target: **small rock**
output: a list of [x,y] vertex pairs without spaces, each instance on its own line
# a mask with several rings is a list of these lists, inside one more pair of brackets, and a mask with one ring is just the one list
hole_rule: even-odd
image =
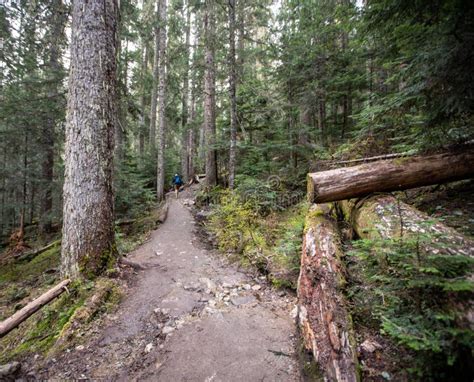
[[77,345],[79,346],[76,346],[76,350],[79,351],[81,351],[85,349],[85,346],[81,345]]
[[202,289],[199,284],[191,284],[187,285],[184,285],[183,288],[188,291],[198,291],[202,290]]
[[452,213],[457,216],[462,216],[463,214],[464,213],[460,210],[454,210]]
[[391,377],[389,373],[385,371],[381,373],[381,376],[385,379],[389,381],[391,380]]
[[145,348],[145,352],[148,353],[150,353],[153,348],[153,344],[152,343],[148,343]]
[[251,288],[251,285],[249,284],[244,284],[243,287],[243,289],[248,290],[252,289]]
[[248,296],[245,296],[233,298],[230,300],[233,305],[238,306],[248,304],[256,301],[256,298],[252,295]]
[[251,287],[253,289],[251,290],[257,291],[261,289],[261,285],[255,285]]
[[195,216],[196,220],[199,221],[204,221],[208,219],[211,213],[212,212],[208,211],[200,210]]
[[223,288],[229,289],[233,287],[234,285],[235,284],[225,282],[222,284]]
[[171,333],[176,330],[175,329],[175,328],[170,326],[166,326],[162,329],[162,333],[166,335]]
[[382,346],[375,341],[372,341],[368,339],[367,339],[360,345],[361,349],[365,351],[365,352],[372,353],[376,350],[380,348]]
[[3,378],[7,379],[7,377],[13,377],[16,373],[20,371],[22,365],[18,362],[12,362],[4,365],[0,365],[0,380],[3,380]]
[[296,318],[298,315],[298,308],[299,307],[295,306],[294,307],[290,313],[290,317],[293,319],[297,319]]

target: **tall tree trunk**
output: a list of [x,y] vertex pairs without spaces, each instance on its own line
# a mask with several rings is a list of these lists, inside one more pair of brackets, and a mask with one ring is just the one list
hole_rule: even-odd
[[[49,44],[49,62],[48,67],[50,84],[48,91],[48,96],[54,104],[52,108],[53,112],[57,112],[61,106],[58,97],[59,89],[61,85],[62,77],[61,52],[61,43],[64,38],[64,31],[67,20],[67,15],[62,0],[53,0],[51,6],[51,18],[49,22],[51,26],[51,30]],[[55,128],[57,121],[53,114],[49,117],[44,125],[42,133],[42,137],[44,149],[42,165],[41,166],[43,185],[40,205],[40,223],[39,227],[41,233],[46,233],[51,231],[53,202],[52,197],[52,192],[54,172],[55,136]]]
[[27,129],[24,132],[24,141],[23,164],[23,168],[22,191],[22,199],[20,215],[19,239],[19,243],[23,242],[24,235],[25,219],[26,213],[27,193],[28,171],[28,147],[29,143]]
[[86,7],[81,0],[74,0],[72,7],[71,64],[69,79],[69,93],[66,124],[64,200],[61,266],[61,272],[64,277],[76,278],[81,275],[86,277],[100,273],[114,260],[116,253],[114,235],[113,156],[114,148],[114,133],[117,120],[116,57],[117,43],[116,39],[118,8],[118,0],[89,0]]
[[[118,66],[118,86],[119,88],[118,93],[119,97],[118,104],[118,122],[116,126],[115,137],[115,155],[116,163],[120,164],[123,159],[124,151],[124,138],[126,133],[127,125],[128,103],[127,96],[128,98],[128,40],[126,36],[122,47],[122,41],[119,41],[118,46],[117,58]],[[125,32],[121,31],[119,34],[119,38]],[[122,30],[123,25],[119,26]],[[121,25],[122,21],[120,21]]]
[[214,0],[206,0],[204,20],[205,38],[205,66],[204,89],[204,123],[205,137],[206,159],[206,179],[207,185],[212,186],[217,185],[217,165],[215,143],[216,134],[215,111],[215,80],[214,45],[215,41],[214,8]]
[[235,176],[236,156],[237,128],[237,111],[236,88],[236,68],[235,45],[235,24],[236,20],[235,13],[235,0],[229,0],[228,5],[229,29],[229,42],[230,46],[229,57],[229,67],[230,71],[229,76],[229,86],[230,110],[230,138],[229,161],[229,188],[234,189]]
[[6,219],[5,213],[6,195],[7,192],[6,187],[6,173],[7,153],[7,149],[5,144],[3,147],[3,154],[2,177],[2,187],[0,191],[1,193],[1,203],[0,226],[0,236],[2,236],[4,232],[6,226],[8,226]]
[[[157,97],[158,93],[159,81],[159,63],[160,41],[160,28],[159,21],[156,19],[154,29],[154,36],[155,40],[154,49],[153,70],[153,74],[152,91],[150,105],[150,115],[149,138],[149,146],[151,154],[154,155],[156,151],[156,131],[157,109]],[[157,0],[157,14],[159,17],[160,11],[160,0]]]
[[236,73],[237,77],[236,79],[238,84],[242,84],[244,75],[244,54],[245,46],[244,42],[245,32],[245,0],[237,0],[238,26],[238,42],[237,40],[238,53]]
[[165,133],[166,127],[166,57],[166,30],[167,8],[167,0],[159,0],[159,21],[160,25],[159,32],[159,64],[158,105],[159,109],[158,124],[158,142],[157,165],[157,198],[159,202],[164,199],[164,179],[165,175],[164,170]]
[[186,17],[185,47],[185,66],[183,76],[182,110],[181,123],[182,134],[181,151],[181,169],[184,180],[187,181],[189,177],[189,163],[188,146],[189,142],[188,110],[189,88],[189,57],[190,35],[190,9],[189,4],[187,4]]
[[146,121],[146,104],[145,83],[147,67],[148,56],[147,43],[144,37],[142,40],[142,59],[140,77],[141,86],[140,107],[140,118],[139,122],[140,126],[139,135],[139,153],[141,157],[143,157],[145,150]]
[[321,144],[324,145],[325,141],[325,135],[326,127],[325,129],[326,113],[326,103],[325,99],[323,95],[319,101],[318,106],[318,128],[320,133],[321,139]]

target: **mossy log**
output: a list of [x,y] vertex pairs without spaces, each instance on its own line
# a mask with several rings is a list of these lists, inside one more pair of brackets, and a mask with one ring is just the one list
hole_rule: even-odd
[[4,336],[19,325],[29,317],[44,306],[64,292],[66,287],[70,283],[70,279],[66,279],[33,301],[29,303],[24,307],[20,310],[4,321],[0,322],[0,338]]
[[326,380],[333,381],[354,382],[359,380],[355,344],[351,320],[347,310],[342,288],[345,282],[343,265],[341,261],[342,252],[340,239],[336,223],[329,215],[329,207],[325,205],[314,205],[307,216],[303,245],[300,274],[298,282],[298,319],[304,340],[305,347],[312,352],[317,363]]
[[458,151],[426,156],[420,156],[385,160],[354,166],[313,173],[308,174],[308,198],[311,203],[323,203],[365,196],[375,192],[388,192],[442,183],[474,177],[474,151],[472,145]]
[[38,255],[52,248],[60,245],[61,244],[61,240],[59,239],[41,248],[23,253],[17,256],[16,257],[17,260],[25,261],[29,261],[31,260]]
[[417,240],[420,250],[430,254],[463,255],[474,255],[474,242],[456,231],[440,222],[436,222],[424,213],[398,200],[390,195],[375,195],[366,199],[344,201],[338,202],[345,217],[351,224],[359,237],[369,239],[394,239],[401,238]]

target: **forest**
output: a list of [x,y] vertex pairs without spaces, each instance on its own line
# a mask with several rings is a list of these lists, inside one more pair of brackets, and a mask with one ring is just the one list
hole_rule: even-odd
[[472,381],[474,377],[474,259],[474,1],[459,0],[0,0],[0,380],[61,380],[258,381]]

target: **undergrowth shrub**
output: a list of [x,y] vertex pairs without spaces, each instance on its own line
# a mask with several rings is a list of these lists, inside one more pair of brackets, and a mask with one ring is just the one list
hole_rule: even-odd
[[420,240],[429,240],[429,237],[400,240],[359,240],[354,243],[354,250],[349,253],[354,259],[350,272],[358,275],[363,281],[352,286],[348,292],[353,303],[355,319],[379,327],[380,331],[413,354],[413,366],[409,370],[415,379],[426,381],[458,381],[471,380],[474,372],[472,358],[474,336],[467,318],[474,285],[470,275],[472,275],[474,261],[470,256],[428,254],[420,251]]
[[217,237],[219,248],[223,251],[230,251],[242,253],[247,245],[251,243],[256,246],[260,247],[265,244],[263,236],[259,230],[258,216],[248,201],[242,202],[240,197],[236,194],[229,191],[222,191],[219,206],[214,208],[210,220],[210,227]]
[[268,213],[263,209],[255,208],[256,201],[242,196],[238,190],[234,191],[225,190],[220,192],[219,202],[214,205],[211,214],[208,227],[216,237],[219,249],[224,252],[236,254],[242,263],[254,266],[264,274],[268,274],[271,281],[277,286],[295,288],[299,269],[302,235],[307,207],[305,202],[284,211]]

